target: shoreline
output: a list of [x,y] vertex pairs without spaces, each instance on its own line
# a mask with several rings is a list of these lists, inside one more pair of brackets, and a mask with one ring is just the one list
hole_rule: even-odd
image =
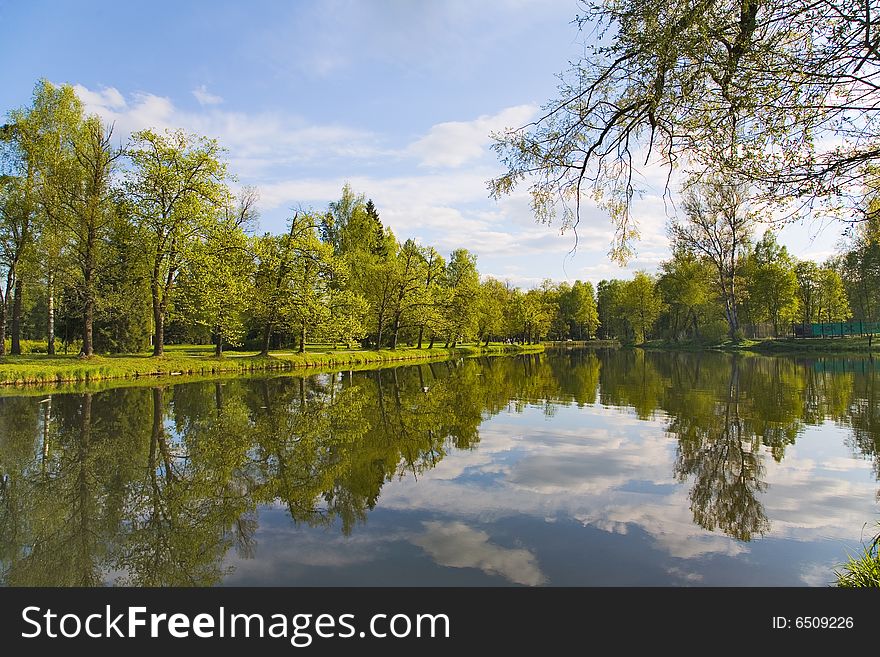
[[[39,354],[0,358],[0,390],[114,381],[182,379],[228,375],[272,374],[303,371],[311,373],[336,371],[380,365],[405,364],[418,361],[439,361],[462,357],[472,357],[488,355],[512,355],[544,352],[544,345],[491,344],[487,347],[471,345],[448,348],[421,349],[409,348],[369,351],[279,352],[268,356],[248,355],[230,352],[218,359],[212,355],[195,355],[172,347],[160,358],[143,355],[95,356],[90,359],[79,359],[73,356],[50,356]],[[197,351],[199,347],[191,347],[189,351]]]
[[632,346],[646,350],[659,351],[718,351],[728,353],[753,353],[763,355],[865,355],[869,356],[880,352],[880,335],[869,344],[866,337],[857,336],[840,338],[769,338],[758,340],[746,340],[740,343],[700,344],[695,343],[651,342]]

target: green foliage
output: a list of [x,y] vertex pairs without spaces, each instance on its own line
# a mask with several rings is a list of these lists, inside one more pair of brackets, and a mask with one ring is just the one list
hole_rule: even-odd
[[666,334],[674,340],[686,339],[695,340],[716,340],[721,337],[717,332],[716,328],[723,319],[712,290],[712,271],[708,261],[682,249],[678,249],[673,252],[672,258],[661,263],[661,273],[657,282],[658,290],[667,309],[665,325]]
[[149,265],[154,327],[154,355],[162,355],[164,347],[164,327],[176,288],[177,278],[206,231],[214,226],[218,211],[228,202],[229,192],[225,184],[226,166],[221,160],[222,149],[215,140],[187,134],[180,130],[166,131],[163,135],[149,129],[134,133],[126,153],[132,165],[127,172],[124,187],[132,218],[145,237],[145,255]]
[[752,322],[772,322],[774,329],[774,335],[778,336],[780,327],[790,324],[798,316],[798,280],[794,264],[785,247],[778,244],[773,232],[768,230],[751,252],[743,269],[743,275],[747,292],[747,312]]
[[244,314],[251,288],[254,265],[249,239],[242,228],[239,218],[243,213],[227,214],[216,223],[205,228],[203,239],[194,244],[187,260],[183,265],[178,284],[179,290],[175,310],[185,322],[206,327],[215,337],[218,355],[222,352],[223,344],[240,345],[245,331]]
[[858,556],[850,556],[845,564],[841,565],[839,570],[834,570],[837,578],[836,585],[842,588],[875,588],[880,587],[880,532],[869,543],[863,546],[862,553]]
[[699,176],[718,175],[726,181],[751,186],[764,205],[790,206],[793,213],[806,216],[820,208],[835,213],[863,194],[864,166],[876,161],[878,48],[866,35],[874,29],[868,4],[847,0],[760,0],[673,2],[665,0],[587,0],[574,22],[585,36],[584,53],[560,78],[557,95],[542,107],[538,120],[494,134],[495,148],[506,171],[488,184],[496,198],[528,183],[534,214],[544,222],[554,220],[557,207],[563,207],[563,228],[575,224],[585,196],[590,194],[609,211],[615,230],[611,253],[620,260],[629,256],[639,233],[632,207],[639,164],[652,163]]
[[628,326],[625,320],[623,305],[623,293],[625,282],[617,279],[599,281],[597,292],[597,314],[600,327],[599,337],[606,339],[619,339],[624,340],[628,339]]
[[444,309],[444,322],[447,334],[447,340],[454,346],[460,340],[465,340],[471,337],[475,331],[476,313],[477,309],[474,300],[479,298],[479,275],[476,268],[476,257],[465,249],[456,249],[451,254],[445,270],[445,280],[449,296]]
[[636,343],[641,343],[645,341],[659,316],[662,309],[662,300],[658,292],[654,279],[642,271],[638,271],[633,278],[624,285],[621,302],[623,311],[627,320],[630,324],[633,338]]
[[739,336],[739,314],[750,321],[772,321],[779,327],[798,317],[821,320],[870,317],[880,306],[880,251],[874,199],[865,209],[871,219],[858,226],[841,256],[821,266],[795,263],[769,233],[753,249],[748,235],[755,218],[741,186],[716,174],[691,180],[685,195],[685,219],[670,226],[675,251],[655,279],[642,271],[630,280],[601,281],[545,282],[529,290],[479,275],[474,254],[460,248],[442,256],[434,247],[398,237],[382,223],[377,205],[347,183],[326,209],[297,211],[284,234],[253,237],[257,195],[246,188],[234,199],[221,146],[214,140],[180,131],[141,130],[122,150],[112,147],[110,130],[94,117],[87,117],[72,87],[39,81],[30,107],[13,111],[2,135],[3,165],[0,187],[0,276],[0,338],[11,332],[10,350],[31,350],[22,341],[47,337],[47,352],[56,332],[65,351],[81,343],[83,354],[138,353],[152,343],[154,356],[164,354],[165,342],[214,342],[218,356],[226,346],[258,344],[262,353],[294,345],[304,353],[315,343],[386,349],[458,344],[464,340],[516,342],[601,338],[638,343],[658,336],[676,341],[719,342],[726,323],[728,336]]

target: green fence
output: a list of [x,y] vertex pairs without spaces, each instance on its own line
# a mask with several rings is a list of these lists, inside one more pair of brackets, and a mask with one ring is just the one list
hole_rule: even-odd
[[859,321],[820,323],[807,323],[793,324],[793,334],[797,337],[838,337],[854,335],[861,335],[880,334],[880,322]]

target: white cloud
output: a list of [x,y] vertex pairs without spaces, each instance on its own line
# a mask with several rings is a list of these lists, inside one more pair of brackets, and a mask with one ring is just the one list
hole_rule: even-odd
[[[375,136],[368,132],[338,125],[313,125],[298,116],[269,112],[251,114],[221,110],[215,107],[204,109],[198,113],[180,110],[169,98],[142,92],[134,93],[127,99],[116,88],[106,88],[96,92],[76,84],[75,89],[84,104],[87,112],[97,114],[104,121],[115,124],[116,134],[122,137],[140,129],[151,128],[162,130],[179,128],[217,139],[229,152],[231,162],[244,161],[252,174],[270,174],[279,168],[293,164],[340,157],[349,159],[374,156],[378,151]],[[219,97],[208,94],[207,101],[215,105]],[[203,86],[193,92],[198,97]]]
[[461,522],[446,522],[430,521],[423,523],[426,533],[411,537],[411,542],[423,549],[440,565],[456,568],[477,568],[491,575],[499,575],[514,583],[530,586],[539,586],[548,581],[538,565],[534,554],[528,550],[520,548],[507,548],[491,543],[489,534],[484,531],[474,529]]
[[217,105],[223,103],[223,99],[221,96],[210,93],[207,89],[206,85],[202,84],[191,92],[201,106]]
[[92,91],[79,84],[73,86],[77,95],[88,109],[96,107],[104,107],[114,109],[119,109],[125,107],[126,103],[122,95],[117,89],[105,87],[98,91]]
[[[656,272],[661,261],[669,257],[666,225],[673,208],[665,197],[666,171],[652,164],[641,168],[638,185],[644,192],[634,198],[633,214],[640,231],[635,257],[623,269],[607,257],[614,233],[609,215],[589,199],[583,199],[578,229],[562,232],[560,224],[547,225],[536,223],[525,186],[496,201],[490,201],[486,182],[499,174],[499,166],[489,148],[491,131],[524,124],[536,116],[536,105],[517,105],[467,121],[453,121],[434,124],[421,137],[402,147],[393,147],[393,135],[381,135],[349,125],[317,123],[284,111],[239,112],[225,109],[217,104],[223,100],[201,85],[192,92],[201,104],[196,112],[179,109],[170,98],[146,92],[124,94],[112,86],[93,90],[77,84],[75,88],[88,110],[114,126],[117,139],[147,127],[160,130],[178,128],[215,138],[227,149],[230,169],[242,183],[259,187],[266,230],[282,230],[284,210],[300,206],[322,207],[338,196],[345,181],[374,200],[383,220],[399,237],[413,237],[444,252],[463,246],[477,255],[479,269],[526,288],[546,278],[556,281],[581,279],[595,283],[604,278],[628,278],[638,269]],[[795,228],[783,230],[781,238],[796,256],[826,257],[834,246],[827,239],[805,245],[790,237],[803,234]]]
[[[654,546],[671,557],[684,560],[712,555],[735,557],[750,552],[752,546],[717,531],[708,531],[695,523],[689,498],[692,481],[680,482],[674,476],[675,441],[668,440],[665,420],[642,421],[616,410],[595,406],[576,410],[580,429],[568,429],[565,407],[558,410],[553,429],[546,431],[507,421],[502,414],[481,426],[479,450],[452,454],[416,482],[403,480],[383,490],[382,505],[388,509],[426,512],[443,518],[454,508],[451,521],[489,523],[508,517],[527,516],[537,519],[574,519],[584,525],[619,535],[637,530],[651,536]],[[824,432],[807,432],[789,449],[783,462],[776,462],[765,449],[761,455],[767,491],[758,495],[771,527],[765,539],[796,541],[835,540],[852,542],[854,529],[861,527],[875,493],[870,463],[839,455],[822,452],[820,458],[808,457],[813,444],[828,446],[827,427]],[[849,471],[851,480],[841,478],[839,473]],[[630,488],[631,481],[648,488]],[[845,430],[841,430],[840,445],[844,443]]]
[[432,167],[459,167],[484,155],[486,148],[491,142],[490,133],[509,127],[516,128],[528,122],[536,113],[537,107],[530,105],[522,105],[505,109],[494,115],[483,115],[472,121],[446,122],[434,125],[427,134],[410,145],[406,151],[420,158],[420,165]]

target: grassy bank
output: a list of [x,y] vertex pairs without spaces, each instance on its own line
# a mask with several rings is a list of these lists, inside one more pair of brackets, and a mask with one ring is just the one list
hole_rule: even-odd
[[768,354],[785,353],[800,354],[828,354],[869,353],[880,352],[880,336],[875,336],[870,343],[867,337],[854,336],[831,338],[771,338],[756,340],[744,340],[736,343],[728,341],[719,343],[691,342],[687,341],[678,342],[659,340],[650,341],[637,346],[647,349],[690,351],[711,350],[733,352],[750,352]]
[[154,358],[146,354],[98,356],[83,360],[74,356],[34,354],[0,357],[0,385],[51,384],[173,376],[196,376],[288,371],[304,369],[327,371],[372,364],[389,364],[420,360],[440,360],[452,357],[524,353],[544,351],[542,345],[513,345],[500,343],[487,345],[462,345],[453,349],[435,348],[431,349],[399,348],[395,350],[330,350],[313,347],[304,353],[279,351],[267,357],[237,352],[228,352],[220,358],[215,357],[210,346],[169,346],[164,357]]
[[593,339],[591,340],[579,340],[557,341],[546,341],[543,343],[546,349],[555,348],[568,348],[572,349],[579,348],[613,348],[620,347],[621,343],[617,340],[612,339],[610,340]]

